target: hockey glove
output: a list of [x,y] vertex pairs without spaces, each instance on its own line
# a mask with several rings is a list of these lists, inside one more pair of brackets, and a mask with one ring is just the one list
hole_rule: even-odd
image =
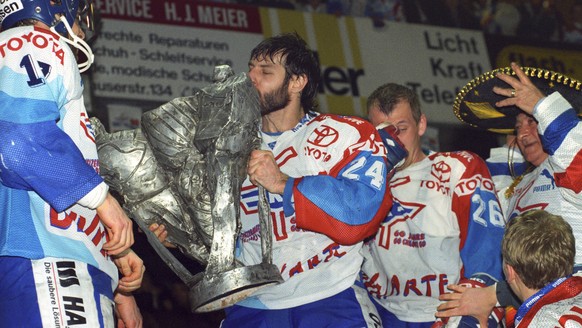
[[393,125],[389,123],[383,123],[378,125],[377,129],[385,147],[387,151],[388,172],[391,172],[402,164],[406,158],[408,154],[408,152],[398,137],[398,129]]

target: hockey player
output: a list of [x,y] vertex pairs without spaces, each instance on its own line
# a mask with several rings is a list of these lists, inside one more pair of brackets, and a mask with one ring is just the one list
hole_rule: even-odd
[[[535,74],[539,77],[528,77],[517,64],[512,63],[511,67],[517,78],[504,74],[497,74],[498,78],[507,83],[508,87],[494,87],[492,91],[505,98],[495,103],[497,107],[516,106],[521,110],[515,120],[515,129],[517,136],[517,143],[523,156],[532,165],[506,189],[509,198],[509,206],[507,210],[511,218],[533,209],[541,209],[560,215],[571,225],[576,242],[576,252],[574,272],[582,271],[582,221],[579,214],[582,209],[582,177],[579,173],[582,169],[582,124],[570,102],[566,100],[565,95],[573,101],[578,101],[579,89],[563,89],[565,96],[556,91],[546,96],[533,81],[546,85],[557,86],[558,82],[545,83],[543,79],[536,80],[550,74]],[[444,317],[459,315],[472,315],[476,317],[482,317],[497,304],[502,306],[513,305],[517,308],[520,303],[513,300],[506,284],[500,283],[493,287],[477,290],[469,289],[459,286],[450,286],[451,290],[458,293],[444,294],[441,299],[447,302],[439,306],[437,316]],[[568,78],[561,77],[561,81],[572,81]],[[574,80],[571,85],[576,85]]]
[[226,318],[221,327],[253,327],[264,326],[291,327],[375,327],[380,324],[365,290],[355,285],[362,260],[360,252],[363,239],[373,234],[391,205],[389,190],[385,183],[391,165],[386,163],[384,147],[374,127],[363,119],[318,113],[314,111],[320,70],[317,61],[302,39],[295,34],[285,34],[265,40],[252,50],[249,63],[249,76],[259,93],[262,117],[262,147],[251,154],[248,166],[248,180],[243,183],[239,258],[243,263],[252,264],[262,260],[258,229],[259,224],[255,198],[258,184],[268,190],[273,227],[273,261],[280,269],[284,282],[278,285],[261,289],[249,298],[226,310]]
[[[445,293],[447,284],[461,283],[476,286],[486,286],[502,278],[500,244],[505,224],[490,175],[484,161],[476,155],[467,151],[451,152],[424,152],[421,148],[420,137],[424,134],[428,121],[421,111],[418,96],[407,87],[391,83],[378,87],[369,97],[367,106],[369,119],[375,126],[387,121],[399,128],[398,136],[409,153],[403,165],[397,169],[389,183],[394,204],[374,238],[366,242],[364,249],[365,259],[362,269],[362,280],[376,304],[385,327],[431,327],[435,322],[434,309],[439,303],[438,296]],[[474,318],[463,318],[463,323],[476,325]],[[497,325],[496,318],[491,317],[491,325]]]
[[[70,45],[86,53],[89,62],[81,63],[80,67],[87,68],[92,58],[91,50],[82,39],[84,35],[76,20],[92,6],[78,1],[23,0],[19,1],[2,1],[0,44],[0,183],[0,291],[0,327],[114,327],[113,304],[117,303],[116,311],[126,326],[141,325],[141,316],[129,292],[139,287],[143,274],[143,261],[130,249],[133,239],[131,222],[99,176],[97,152],[83,100],[83,84],[78,66]],[[119,282],[117,265],[124,276]]]
[[[262,148],[252,152],[248,165],[248,178],[243,184],[241,196],[241,218],[242,228],[239,234],[237,259],[246,265],[257,264],[262,260],[257,201],[259,184],[268,191],[273,229],[273,263],[279,267],[284,283],[261,288],[249,297],[226,309],[226,317],[221,327],[380,327],[381,323],[365,289],[355,285],[363,258],[360,253],[363,239],[374,234],[391,205],[390,192],[386,184],[388,171],[406,155],[393,133],[394,129],[386,128],[382,131],[383,139],[369,122],[359,118],[319,113],[315,111],[320,68],[312,52],[297,34],[283,34],[265,40],[254,48],[250,57],[248,74],[259,94],[262,118]],[[163,242],[166,235],[163,225],[150,227]],[[383,144],[383,140],[388,147],[389,154]],[[395,150],[401,150],[400,158]]]
[[515,327],[548,327],[573,326],[582,327],[582,276],[571,276],[576,248],[571,226],[560,216],[553,215],[543,210],[532,210],[518,216],[509,221],[503,240],[502,249],[505,276],[512,290],[523,303],[519,308],[515,320]]

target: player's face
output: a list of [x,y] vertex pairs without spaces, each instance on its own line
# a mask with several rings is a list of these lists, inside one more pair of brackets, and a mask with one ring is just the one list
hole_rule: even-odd
[[545,159],[547,155],[543,150],[542,144],[537,129],[538,124],[532,116],[521,113],[519,113],[516,119],[515,129],[517,138],[517,144],[525,159],[529,162],[538,167]]
[[276,55],[272,61],[268,58],[261,58],[249,61],[249,76],[259,94],[259,99],[261,110],[261,114],[264,115],[277,111],[284,108],[290,103],[289,80],[285,78],[285,70],[282,64],[282,60],[281,55]]
[[404,164],[398,169],[402,169],[418,161],[423,158],[420,142],[420,138],[424,133],[426,129],[426,119],[424,115],[422,115],[421,120],[417,123],[412,114],[412,110],[408,102],[399,102],[393,109],[391,113],[387,115],[381,111],[378,105],[373,105],[369,110],[369,120],[375,127],[384,122],[388,122],[396,126],[399,132],[398,137],[409,153]]
[[[75,20],[75,21],[71,27],[71,30],[75,36],[76,36],[82,40],[84,40],[85,36],[85,34],[83,30],[80,26],[77,20]],[[79,57],[83,55],[82,54],[79,50],[79,49],[73,46],[68,47],[71,49],[74,54],[77,61],[77,62],[81,62],[85,60],[85,58],[81,57],[81,58]],[[69,35],[69,40],[73,40],[72,36]]]
[[78,23],[78,21],[76,20],[71,28],[74,34],[78,37],[83,40],[85,38],[85,34],[84,32]]

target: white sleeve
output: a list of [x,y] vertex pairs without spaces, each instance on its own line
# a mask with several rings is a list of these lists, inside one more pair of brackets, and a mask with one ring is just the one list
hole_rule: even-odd
[[78,204],[91,209],[95,209],[102,204],[106,197],[108,192],[109,186],[104,182],[102,182],[82,198],[78,202]]

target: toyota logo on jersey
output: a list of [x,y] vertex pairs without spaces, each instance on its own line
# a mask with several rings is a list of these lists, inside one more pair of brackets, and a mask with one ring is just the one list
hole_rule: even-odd
[[451,168],[448,164],[443,161],[439,161],[439,162],[432,165],[431,175],[438,179],[441,183],[445,183],[450,181],[451,172]]
[[335,129],[327,125],[321,125],[314,130],[310,135],[307,142],[316,146],[325,147],[329,146],[338,140],[339,136],[339,132]]

